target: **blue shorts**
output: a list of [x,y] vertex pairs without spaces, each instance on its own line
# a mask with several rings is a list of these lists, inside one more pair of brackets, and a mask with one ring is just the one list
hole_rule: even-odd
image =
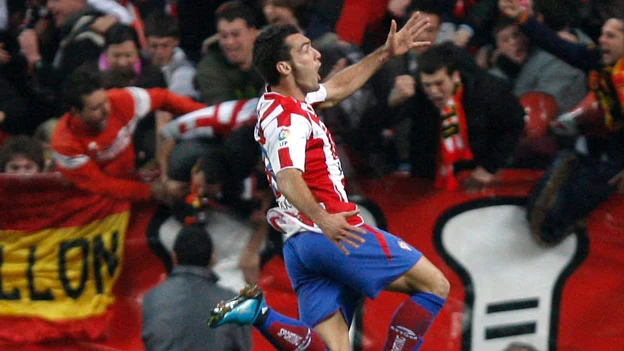
[[313,327],[340,310],[349,326],[359,301],[364,297],[374,298],[387,286],[412,268],[423,254],[401,239],[389,233],[368,225],[359,227],[367,231],[363,236],[366,241],[357,249],[345,244],[351,255],[346,255],[322,234],[313,232],[303,232],[289,238],[284,245],[284,257],[287,271],[298,298],[300,320]]

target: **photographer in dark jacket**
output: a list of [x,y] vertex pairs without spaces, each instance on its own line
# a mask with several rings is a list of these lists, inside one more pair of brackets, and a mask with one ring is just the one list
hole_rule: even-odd
[[498,170],[507,164],[514,151],[520,135],[524,127],[524,110],[517,99],[500,81],[481,70],[474,68],[459,70],[456,51],[449,43],[433,47],[418,57],[418,78],[419,86],[416,94],[407,102],[400,115],[413,119],[411,146],[412,174],[418,176],[435,177],[437,188],[454,189],[460,186],[454,174],[463,169],[472,169],[466,181],[473,184],[485,185],[493,181]]

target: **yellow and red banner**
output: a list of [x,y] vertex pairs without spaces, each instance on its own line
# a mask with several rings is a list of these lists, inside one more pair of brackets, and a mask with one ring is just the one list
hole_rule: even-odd
[[[525,342],[540,350],[621,350],[624,327],[624,296],[622,292],[624,260],[624,197],[615,195],[591,213],[586,230],[571,235],[557,246],[541,247],[531,237],[523,212],[527,194],[539,176],[539,172],[511,170],[505,172],[496,186],[470,192],[461,191],[449,192],[432,190],[430,181],[393,176],[361,182],[363,192],[370,201],[359,202],[359,208],[379,226],[385,226],[421,250],[450,280],[451,292],[446,303],[427,335],[422,350],[451,351],[503,350],[512,342]],[[168,213],[147,204],[132,205],[87,194],[63,185],[58,176],[14,177],[0,175],[0,350],[5,351],[129,351],[141,351],[141,303],[143,294],[165,278],[166,251],[159,245],[158,232]],[[382,293],[375,301],[366,300],[354,320],[354,348],[365,351],[382,350],[393,311],[406,297],[398,294]],[[297,300],[281,260],[276,255],[264,266],[260,282],[270,305],[279,312],[297,317]],[[255,333],[253,350],[273,350],[272,345]]]
[[123,253],[130,215],[130,203],[83,193],[73,188],[55,184],[54,176],[50,175],[48,180],[4,177],[0,183],[0,261],[0,341],[27,343],[63,339],[94,339],[100,337],[109,318],[110,307],[115,301],[114,287],[124,264]]

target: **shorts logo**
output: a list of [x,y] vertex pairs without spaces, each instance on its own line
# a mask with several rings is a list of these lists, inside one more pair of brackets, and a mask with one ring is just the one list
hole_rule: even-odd
[[399,240],[398,243],[399,247],[403,249],[408,251],[412,251],[412,248],[404,241],[403,240]]
[[290,133],[290,132],[288,128],[282,128],[280,132],[279,133],[279,137],[278,135],[279,141],[283,141],[287,139],[289,137]]

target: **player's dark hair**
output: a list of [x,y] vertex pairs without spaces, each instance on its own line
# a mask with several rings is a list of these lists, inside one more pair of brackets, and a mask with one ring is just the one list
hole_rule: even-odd
[[281,61],[286,61],[291,59],[290,48],[285,42],[286,38],[291,35],[299,32],[295,26],[289,24],[287,25],[270,25],[259,34],[254,43],[253,54],[253,62],[254,66],[268,85],[277,85],[280,79],[280,75],[276,67],[277,63]]
[[179,232],[175,241],[173,250],[176,256],[178,265],[187,265],[205,267],[210,263],[213,249],[213,244],[209,234],[203,224],[199,224],[188,225],[182,228]]

